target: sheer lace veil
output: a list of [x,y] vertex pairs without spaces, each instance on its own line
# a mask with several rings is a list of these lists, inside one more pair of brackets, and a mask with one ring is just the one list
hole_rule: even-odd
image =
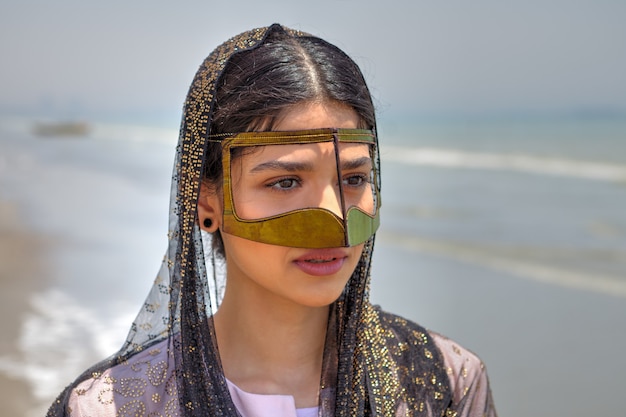
[[[225,66],[235,54],[255,48],[277,31],[293,37],[311,36],[303,33],[274,25],[240,34],[217,47],[202,64],[196,74],[186,98],[172,177],[168,240],[169,246],[154,284],[132,326],[123,347],[113,356],[89,369],[61,394],[48,413],[49,417],[67,415],[66,402],[73,386],[93,375],[124,362],[156,343],[167,340],[174,359],[177,392],[181,414],[187,416],[237,416],[223,374],[211,316],[218,306],[224,285],[224,270],[212,250],[211,235],[201,232],[198,222],[197,205],[214,109],[216,89]],[[391,412],[395,415],[400,403],[409,404],[418,396],[429,397],[421,406],[433,411],[436,407],[434,391],[446,394],[445,370],[437,368],[435,373],[424,363],[422,349],[416,362],[409,352],[396,352],[398,332],[386,333],[382,315],[368,303],[368,290],[371,258],[374,241],[373,236],[365,245],[361,259],[341,296],[331,307],[320,387],[320,416],[359,416]],[[414,384],[415,378],[430,379],[434,375],[436,382],[426,384],[429,391],[424,395],[404,387]],[[406,329],[418,343],[428,343],[426,335],[413,334],[421,329]],[[398,363],[411,362],[410,368],[401,368]],[[429,360],[438,361],[434,351]]]

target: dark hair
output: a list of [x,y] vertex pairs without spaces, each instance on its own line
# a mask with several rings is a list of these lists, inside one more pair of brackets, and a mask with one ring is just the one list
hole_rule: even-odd
[[[372,99],[362,74],[356,63],[341,50],[328,42],[312,36],[294,37],[284,31],[275,31],[260,45],[254,49],[235,54],[226,65],[217,85],[210,134],[231,133],[250,131],[270,131],[282,111],[295,104],[313,101],[333,101],[353,108],[359,117],[359,128],[375,129],[375,112]],[[205,160],[203,176],[213,189],[219,189],[223,177],[221,143],[209,142]],[[213,237],[213,248],[216,254],[224,256],[223,242],[218,230]]]

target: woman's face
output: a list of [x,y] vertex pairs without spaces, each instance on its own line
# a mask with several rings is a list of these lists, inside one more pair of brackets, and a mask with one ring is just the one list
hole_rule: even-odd
[[[231,169],[234,207],[239,217],[245,219],[258,219],[301,208],[316,207],[324,208],[342,217],[338,181],[342,180],[346,208],[355,205],[369,212],[374,212],[373,197],[369,181],[372,164],[368,144],[339,143],[339,154],[342,178],[338,180],[335,150],[332,142],[305,144],[265,146],[255,148],[252,152],[246,152],[233,160]],[[222,232],[227,264],[228,290],[250,291],[263,297],[314,307],[327,306],[338,298],[360,259],[363,246],[317,249],[292,248],[255,242]],[[294,106],[283,113],[275,125],[274,130],[301,130],[321,128],[357,128],[359,120],[355,111],[348,107],[332,103],[308,103]],[[220,211],[213,219],[221,221]]]

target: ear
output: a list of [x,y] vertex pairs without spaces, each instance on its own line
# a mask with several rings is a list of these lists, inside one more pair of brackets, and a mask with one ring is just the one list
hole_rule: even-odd
[[[222,219],[222,204],[220,190],[202,181],[197,205],[198,215],[198,219],[200,228],[210,233],[213,233],[217,231],[221,225]],[[205,220],[210,218],[211,222],[211,227],[205,227]]]

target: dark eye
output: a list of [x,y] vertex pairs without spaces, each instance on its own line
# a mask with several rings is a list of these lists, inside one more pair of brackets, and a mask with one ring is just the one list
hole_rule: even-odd
[[281,191],[286,190],[290,190],[297,187],[298,185],[298,180],[294,178],[283,178],[269,184],[268,183],[268,187]]
[[364,176],[362,175],[353,175],[346,177],[343,181],[344,185],[346,185],[352,187],[358,187],[362,185],[366,180]]

